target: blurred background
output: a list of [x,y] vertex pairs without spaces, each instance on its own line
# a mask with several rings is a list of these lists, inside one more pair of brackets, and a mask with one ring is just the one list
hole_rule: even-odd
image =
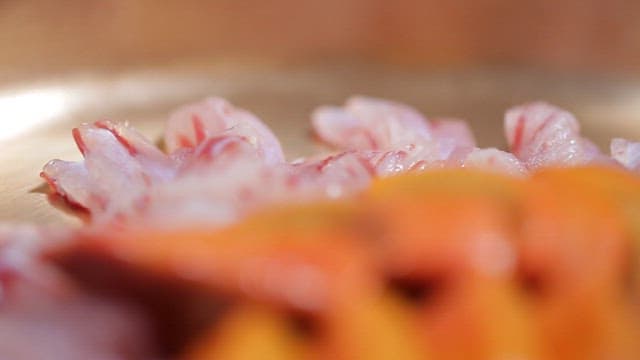
[[7,76],[28,76],[53,71],[72,71],[80,69],[169,63],[186,59],[241,58],[266,61],[321,62],[330,59],[346,59],[443,68],[486,65],[527,66],[574,71],[639,71],[640,67],[640,2],[625,0],[338,0],[312,1],[282,0],[162,0],[112,0],[94,1],[72,0],[0,0],[0,67]]
[[389,98],[410,104],[431,117],[446,116],[468,119],[481,146],[504,146],[501,117],[508,106],[541,98],[576,113],[584,132],[607,153],[610,137],[619,136],[640,140],[640,1],[618,0],[333,0],[316,1],[282,0],[0,0],[0,144],[0,218],[57,222],[61,217],[36,190],[43,183],[37,175],[45,161],[54,158],[73,160],[81,158],[69,135],[72,126],[102,118],[129,121],[154,140],[160,139],[166,114],[177,106],[210,95],[220,95],[256,113],[276,132],[290,158],[307,155],[317,150],[309,138],[309,113],[320,104],[340,104],[352,93]]

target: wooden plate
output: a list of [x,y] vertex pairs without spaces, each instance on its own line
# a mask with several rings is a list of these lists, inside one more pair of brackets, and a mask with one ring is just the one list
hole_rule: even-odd
[[129,121],[152,139],[160,139],[166,114],[175,106],[210,95],[219,95],[228,98],[237,105],[251,110],[271,126],[282,142],[289,158],[307,155],[315,150],[308,136],[308,117],[313,108],[321,104],[341,104],[350,94],[363,94],[390,98],[413,105],[431,117],[440,116],[460,117],[469,120],[482,146],[503,146],[502,115],[508,106],[531,100],[543,99],[573,111],[581,121],[584,132],[607,152],[609,139],[614,135],[640,140],[640,82],[627,79],[580,75],[573,76],[517,70],[486,70],[438,72],[391,68],[356,63],[300,66],[270,65],[242,65],[225,63],[212,65],[187,64],[169,67],[95,74],[77,74],[44,81],[16,84],[0,89],[0,219],[7,221],[32,221],[40,223],[80,223],[77,219],[51,206],[48,202],[39,174],[42,165],[52,158],[76,160],[80,157],[69,132],[74,125],[103,118]]

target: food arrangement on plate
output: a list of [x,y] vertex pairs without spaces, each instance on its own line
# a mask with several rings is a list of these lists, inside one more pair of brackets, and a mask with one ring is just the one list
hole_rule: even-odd
[[173,111],[166,124],[163,150],[126,123],[99,121],[73,129],[73,138],[84,158],[80,163],[54,159],[45,165],[40,176],[50,185],[52,198],[60,199],[87,221],[80,229],[6,224],[0,233],[0,359],[153,359],[157,358],[210,359],[636,359],[640,357],[639,271],[640,237],[640,143],[614,138],[609,156],[580,134],[579,123],[571,113],[540,101],[508,109],[503,122],[509,151],[478,147],[466,122],[456,119],[428,119],[407,104],[359,96],[348,99],[344,106],[321,106],[310,115],[314,136],[332,151],[288,162],[276,136],[254,115],[219,98],[209,98]]

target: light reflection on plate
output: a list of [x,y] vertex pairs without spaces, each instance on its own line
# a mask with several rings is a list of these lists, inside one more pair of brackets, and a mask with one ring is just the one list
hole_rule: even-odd
[[61,115],[71,107],[72,95],[63,88],[57,87],[52,87],[48,88],[41,88],[17,90],[10,92],[7,91],[0,93],[0,140],[9,139],[47,122]]

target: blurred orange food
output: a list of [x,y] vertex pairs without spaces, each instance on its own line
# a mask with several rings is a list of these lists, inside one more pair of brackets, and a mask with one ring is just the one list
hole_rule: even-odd
[[[437,171],[378,180],[369,191],[352,200],[272,209],[221,230],[193,229],[171,232],[130,231],[123,234],[85,234],[72,245],[56,251],[54,258],[87,287],[123,296],[153,311],[159,333],[167,334],[167,328],[188,330],[163,354],[189,359],[536,359],[640,359],[637,264],[640,235],[640,178],[615,169],[593,167],[544,170],[527,179],[514,179],[492,174],[462,170]],[[186,320],[201,307],[212,309],[197,328]],[[157,292],[140,293],[133,288],[164,289],[163,307],[158,305]],[[185,316],[168,318],[167,306]]]

